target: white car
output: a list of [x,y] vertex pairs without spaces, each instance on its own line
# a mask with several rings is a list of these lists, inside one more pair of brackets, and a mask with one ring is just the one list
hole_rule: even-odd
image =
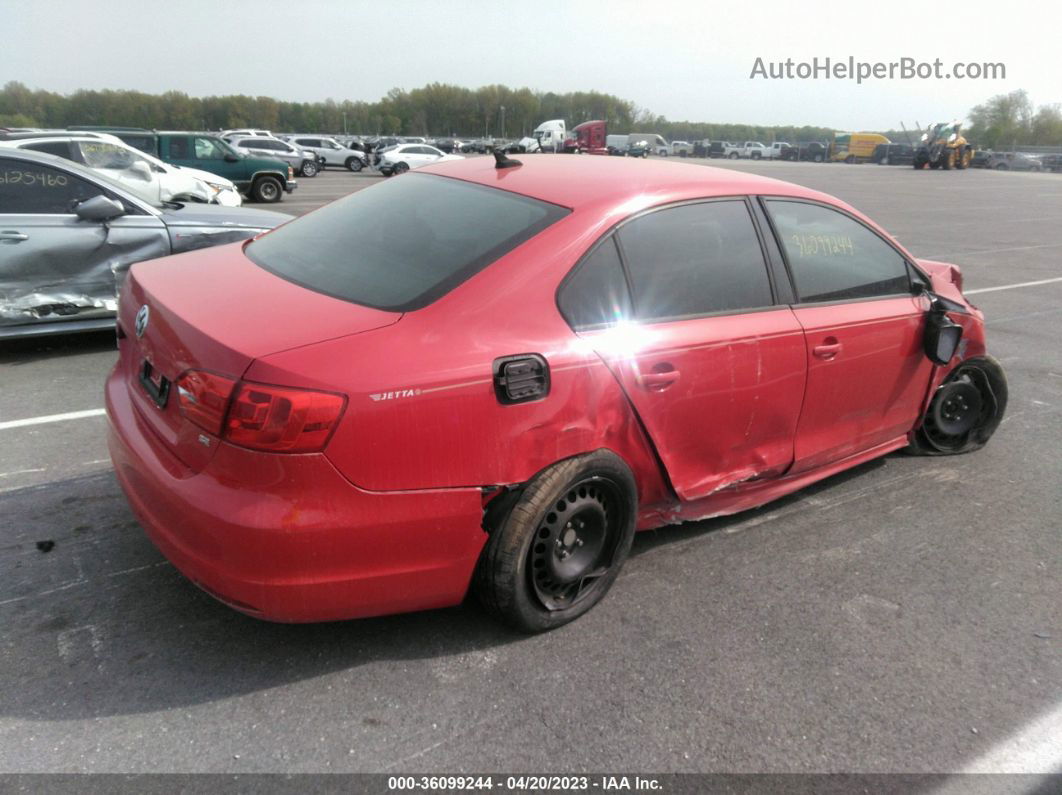
[[45,132],[37,134],[13,134],[0,141],[0,146],[40,151],[80,163],[117,181],[142,199],[155,203],[170,201],[196,201],[232,207],[242,205],[242,196],[230,180],[204,171],[170,164],[128,145],[113,135],[87,132]]
[[348,148],[343,146],[333,138],[314,134],[285,135],[284,140],[297,146],[311,151],[322,160],[325,166],[335,166],[344,167],[352,171],[357,172],[367,165],[367,157],[364,152]]
[[269,130],[259,129],[234,129],[222,131],[219,136],[226,140],[237,137],[258,136],[271,138],[276,137]]
[[377,169],[386,176],[403,173],[409,170],[433,163],[465,159],[460,155],[447,154],[436,148],[426,144],[401,144],[385,150],[381,154],[380,161],[377,165]]

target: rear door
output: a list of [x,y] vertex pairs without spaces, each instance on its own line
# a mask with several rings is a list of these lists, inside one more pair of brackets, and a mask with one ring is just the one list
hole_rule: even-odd
[[599,245],[566,282],[560,294],[560,306],[567,319],[610,366],[645,425],[679,498],[691,501],[738,482],[782,474],[793,460],[793,441],[803,393],[806,364],[803,333],[790,308],[775,303],[761,245],[745,200],[728,199],[671,206],[636,217]]
[[910,430],[917,421],[933,367],[923,352],[925,300],[912,294],[911,266],[899,250],[857,219],[833,208],[806,201],[767,199],[766,204],[791,272],[798,299],[793,311],[806,333],[808,370],[806,395],[796,438],[794,472],[812,469],[895,439]]

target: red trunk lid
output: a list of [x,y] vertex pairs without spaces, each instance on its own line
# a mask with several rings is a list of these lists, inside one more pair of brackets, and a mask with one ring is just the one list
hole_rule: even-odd
[[[192,471],[200,471],[217,449],[218,439],[181,415],[175,380],[188,369],[207,370],[234,380],[240,378],[255,358],[317,342],[362,332],[396,323],[403,315],[364,307],[309,290],[269,273],[244,257],[241,243],[221,246],[134,265],[123,288],[119,321],[125,336],[120,345],[123,370],[136,409],[177,458]],[[146,324],[137,335],[137,316],[143,306],[148,307]],[[169,391],[164,401],[158,391]]]

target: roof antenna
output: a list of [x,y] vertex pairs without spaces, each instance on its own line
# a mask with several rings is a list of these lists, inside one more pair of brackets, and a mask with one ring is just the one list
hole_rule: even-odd
[[508,157],[504,151],[494,150],[493,153],[496,163],[495,164],[495,169],[503,169],[521,166],[522,162]]

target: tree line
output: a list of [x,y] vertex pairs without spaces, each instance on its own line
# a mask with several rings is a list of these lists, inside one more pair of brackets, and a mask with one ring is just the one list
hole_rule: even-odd
[[[377,102],[353,101],[291,102],[263,96],[238,95],[195,97],[175,91],[158,94],[124,90],[80,90],[68,95],[32,89],[14,80],[0,89],[0,126],[64,128],[73,125],[133,126],[154,129],[185,129],[216,130],[243,127],[288,131],[363,134],[518,138],[529,134],[543,120],[560,118],[572,126],[591,119],[605,119],[613,132],[655,132],[669,140],[790,141],[830,140],[833,128],[810,126],[772,126],[671,121],[616,96],[595,91],[560,93],[493,85],[472,89],[436,82],[414,90],[393,89]],[[1013,145],[1062,145],[1062,113],[1058,104],[1035,108],[1023,90],[991,98],[971,110],[968,138],[983,147],[1001,148]],[[885,131],[892,140],[905,140],[901,132]]]

